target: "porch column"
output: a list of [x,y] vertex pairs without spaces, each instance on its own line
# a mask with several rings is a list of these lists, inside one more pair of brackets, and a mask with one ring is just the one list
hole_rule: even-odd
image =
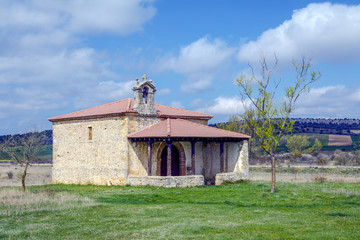
[[221,141],[220,144],[220,173],[223,173],[224,171],[224,142]]
[[195,147],[196,141],[192,141],[191,144],[191,174],[194,175],[195,175]]
[[149,141],[147,142],[148,146],[148,176],[151,176],[152,166],[152,141]]
[[171,167],[172,160],[171,162],[172,158],[171,160],[172,156],[171,151],[172,143],[173,142],[169,141],[167,143],[167,176],[171,176],[171,168],[172,166]]

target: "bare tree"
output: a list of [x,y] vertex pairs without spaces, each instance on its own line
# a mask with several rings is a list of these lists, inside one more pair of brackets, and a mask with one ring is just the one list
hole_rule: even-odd
[[[271,192],[275,192],[276,174],[276,163],[275,155],[281,139],[285,134],[292,131],[294,122],[289,120],[289,115],[293,110],[296,102],[301,94],[309,90],[308,85],[319,79],[321,73],[311,71],[311,60],[303,58],[300,62],[292,61],[296,72],[296,76],[293,84],[286,88],[281,104],[278,105],[275,97],[278,93],[278,87],[281,80],[275,81],[272,78],[272,74],[279,61],[275,54],[275,62],[273,66],[269,67],[265,57],[260,59],[260,77],[255,73],[254,68],[250,66],[252,73],[250,77],[242,73],[237,81],[245,110],[245,114],[248,118],[246,124],[253,129],[259,143],[264,152],[270,155],[271,159],[272,173],[272,179]],[[251,104],[247,104],[249,100]]]
[[31,163],[39,153],[43,150],[45,146],[46,136],[44,132],[39,132],[35,129],[21,135],[13,135],[4,140],[3,151],[7,153],[10,157],[12,161],[17,163],[24,167],[24,169],[21,180],[22,184],[22,190],[25,191],[25,181],[27,173],[28,168]]

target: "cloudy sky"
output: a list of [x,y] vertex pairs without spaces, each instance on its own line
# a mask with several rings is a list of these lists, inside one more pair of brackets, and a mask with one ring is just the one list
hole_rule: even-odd
[[290,84],[295,79],[291,62],[304,56],[311,57],[314,70],[319,70],[322,74],[321,79],[311,86],[311,91],[298,102],[294,117],[360,118],[360,5],[355,5],[353,1],[315,2],[305,0],[291,1],[286,0],[270,1],[202,0],[193,1],[187,0],[62,0],[29,0],[25,1],[1,0],[0,5],[0,134],[20,133],[36,125],[39,129],[51,129],[47,118],[119,100],[133,96],[131,89],[136,77],[140,78],[145,73],[153,80],[157,88],[156,103],[209,113],[216,116],[212,122],[226,121],[229,116],[241,112],[242,108],[239,98],[239,90],[234,81],[241,72],[248,72],[248,64],[256,65],[261,55],[270,59],[276,53],[279,63],[275,79],[282,79],[282,87]]

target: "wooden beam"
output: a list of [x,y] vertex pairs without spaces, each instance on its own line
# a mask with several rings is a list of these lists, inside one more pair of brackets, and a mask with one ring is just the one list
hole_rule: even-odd
[[220,142],[220,173],[223,173],[224,171],[224,142]]
[[172,156],[171,149],[172,145],[171,141],[168,141],[167,144],[167,176],[171,176],[171,166],[172,168],[171,164],[172,162],[171,159],[172,161]]
[[148,143],[148,176],[150,176],[153,174],[151,173],[152,167],[152,142],[150,141],[146,142]]
[[192,141],[191,144],[191,174],[194,175],[195,175],[195,146],[196,142],[194,141]]

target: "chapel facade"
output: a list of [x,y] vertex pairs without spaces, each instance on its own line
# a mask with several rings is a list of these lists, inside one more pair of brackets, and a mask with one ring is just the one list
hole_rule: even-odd
[[213,116],[207,114],[156,104],[155,99],[156,87],[145,75],[140,83],[137,78],[133,87],[134,99],[127,99],[47,119],[53,123],[53,168],[52,173],[53,183],[111,185],[149,185],[174,187],[203,185],[204,184],[220,184],[225,180],[248,179],[248,142],[249,136],[208,126],[208,122]]

